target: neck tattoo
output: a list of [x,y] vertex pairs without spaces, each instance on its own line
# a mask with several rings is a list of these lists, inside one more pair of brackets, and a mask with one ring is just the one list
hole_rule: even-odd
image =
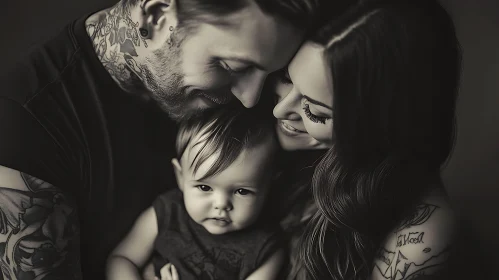
[[86,23],[86,30],[93,44],[97,56],[105,68],[122,89],[137,88],[137,83],[141,83],[141,79],[144,77],[145,71],[136,61],[138,57],[136,49],[142,42],[146,48],[148,47],[145,39],[140,36],[138,29],[139,24],[134,22],[131,17],[130,9],[123,7],[119,4],[97,15],[94,20],[92,16]]

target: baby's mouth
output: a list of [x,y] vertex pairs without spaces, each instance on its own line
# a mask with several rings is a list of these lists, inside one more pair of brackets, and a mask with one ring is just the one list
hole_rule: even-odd
[[227,218],[219,217],[215,217],[210,219],[212,220],[218,224],[221,225],[226,225],[231,223],[231,220]]

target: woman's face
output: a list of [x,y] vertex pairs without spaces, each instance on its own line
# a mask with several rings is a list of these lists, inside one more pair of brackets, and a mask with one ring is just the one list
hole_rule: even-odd
[[281,146],[286,150],[317,149],[331,148],[333,141],[332,112],[332,81],[330,69],[323,55],[324,47],[308,42],[307,41],[300,49],[289,65],[287,72],[277,78],[275,90],[278,98],[277,103],[273,111],[274,116],[278,119],[277,126],[277,133]]

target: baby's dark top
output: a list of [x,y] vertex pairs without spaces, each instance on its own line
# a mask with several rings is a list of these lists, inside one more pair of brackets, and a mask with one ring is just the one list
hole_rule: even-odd
[[163,194],[154,201],[153,206],[157,216],[158,224],[158,235],[154,244],[153,260],[156,275],[160,276],[159,271],[165,264],[172,263],[178,271],[180,279],[185,280],[194,279],[198,280],[209,279],[226,280],[244,279],[265,262],[274,252],[281,247],[279,230],[275,224],[261,222],[243,230],[220,235],[210,234],[205,228],[194,221],[188,214],[184,206],[182,193],[179,189],[174,189]]

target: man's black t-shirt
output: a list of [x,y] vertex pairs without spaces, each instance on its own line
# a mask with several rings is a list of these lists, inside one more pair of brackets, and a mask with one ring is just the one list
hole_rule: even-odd
[[122,91],[103,67],[95,54],[90,40],[85,31],[85,17],[67,26],[61,33],[37,48],[2,79],[0,85],[0,165],[24,172],[52,184],[75,197],[78,204],[81,232],[82,267],[84,279],[103,279],[105,260],[109,253],[128,230],[140,212],[150,205],[156,196],[175,185],[170,159],[174,156],[174,145],[176,126],[155,104]]

